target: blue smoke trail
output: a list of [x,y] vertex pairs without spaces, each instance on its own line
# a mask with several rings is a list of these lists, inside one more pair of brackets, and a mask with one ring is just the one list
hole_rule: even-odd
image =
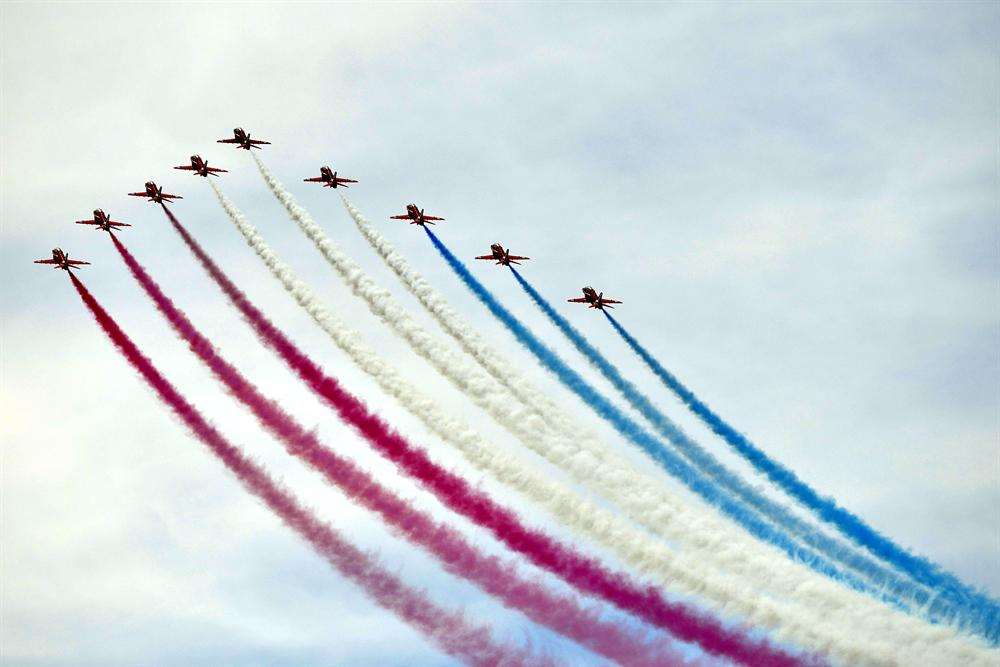
[[666,469],[696,493],[735,521],[754,536],[779,548],[793,559],[824,575],[858,590],[881,598],[899,606],[898,600],[881,591],[877,591],[854,575],[842,571],[833,565],[824,557],[797,543],[773,525],[719,491],[717,487],[708,482],[685,461],[665,448],[649,433],[619,410],[562,361],[557,355],[542,343],[488,291],[428,228],[423,228],[432,243],[459,278],[474,294],[543,365],[556,375],[561,382],[576,394],[627,439],[640,447]]
[[919,605],[930,604],[926,614],[933,619],[949,618],[959,612],[962,622],[995,642],[997,636],[995,613],[970,599],[964,592],[944,589],[941,596],[933,596],[924,589],[896,575],[880,565],[846,547],[791,513],[784,507],[761,494],[723,466],[709,453],[689,438],[631,383],[564,318],[514,268],[510,267],[517,281],[534,302],[572,343],[658,431],[670,441],[702,471],[714,477],[725,489],[757,509],[764,515],[793,532],[805,543],[834,560],[846,564],[865,575],[894,595],[901,595]]
[[[535,303],[573,344],[651,424],[694,464],[700,473],[709,475],[728,492],[832,560],[842,563],[863,574],[893,596],[900,596],[919,605],[927,604],[932,598],[928,591],[902,578],[881,565],[861,555],[807,523],[780,504],[766,497],[725,467],[713,456],[685,434],[631,383],[564,318],[556,312],[549,302],[514,268],[509,268],[520,285]],[[943,600],[936,600],[933,608],[926,613],[937,619],[948,607],[942,604]]]
[[[953,602],[964,601],[985,624],[995,623],[998,616],[998,606],[996,602],[965,584],[936,564],[899,546],[867,525],[862,519],[839,505],[832,499],[821,496],[792,471],[775,461],[716,414],[665,368],[606,310],[602,310],[611,325],[668,389],[675,393],[702,422],[723,439],[745,459],[784,491],[807,507],[821,519],[833,525],[842,533],[874,555],[892,564],[918,581],[934,588],[942,589]],[[995,627],[991,639],[996,640],[997,632]]]

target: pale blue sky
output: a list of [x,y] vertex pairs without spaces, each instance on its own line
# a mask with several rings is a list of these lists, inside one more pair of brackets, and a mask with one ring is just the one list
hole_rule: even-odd
[[[3,360],[2,645],[9,664],[450,664],[419,637],[341,580],[234,483],[157,403],[103,339],[63,276],[29,264],[56,245],[95,263],[82,274],[91,289],[165,370],[223,429],[296,487],[311,504],[409,580],[426,584],[439,602],[467,604],[471,616],[492,619],[504,635],[578,657],[575,649],[453,579],[287,458],[187,354],[129,278],[106,238],[70,223],[99,206],[134,225],[122,238],[206,333],[297,415],[431,511],[448,516],[338,424],[258,343],[199,270],[153,206],[123,195],[151,178],[184,197],[175,212],[262,307],[318,360],[409,434],[466,472],[454,457],[356,371],[279,289],[236,235],[204,183],[171,168],[196,152],[229,171],[221,185],[275,247],[386,355],[500,443],[509,439],[398,342],[345,290],[276,204],[245,154],[213,142],[239,125],[272,142],[262,157],[337,241],[406,303],[417,308],[354,230],[334,193],[300,183],[325,163],[360,181],[350,197],[459,309],[589,426],[610,433],[548,378],[449,274],[420,232],[385,220],[412,200],[447,218],[437,232],[461,256],[480,254],[495,240],[533,258],[524,274],[555,301],[589,283],[624,302],[618,318],[711,406],[777,458],[889,535],[1000,595],[998,518],[998,241],[998,9],[996,3],[699,5],[520,4],[246,5],[2,4],[2,243],[0,259]],[[728,462],[732,457],[660,389],[598,315],[566,306],[562,311],[675,418]],[[482,265],[477,275],[569,360],[585,368],[502,271]],[[456,519],[487,550],[500,551],[492,541]],[[504,500],[520,507],[518,499],[485,481]]]

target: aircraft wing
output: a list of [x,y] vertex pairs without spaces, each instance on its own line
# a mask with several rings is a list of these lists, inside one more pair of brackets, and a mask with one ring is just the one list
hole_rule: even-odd
[[108,224],[111,227],[116,229],[118,228],[129,227],[132,226],[128,223],[123,223],[119,222],[109,221]]
[[234,138],[228,138],[230,139],[217,140],[217,143],[223,143],[232,144],[241,143],[240,141]]
[[400,215],[390,216],[390,219],[407,220],[411,219],[409,215],[403,214],[405,215]]
[[271,142],[267,141],[251,139],[247,141],[252,145],[270,145]]
[[358,181],[356,180],[338,177],[337,176],[337,181],[341,183],[357,183]]
[[128,193],[128,196],[133,196],[146,197],[150,196],[148,193],[144,192],[138,192],[134,193]]
[[183,198],[182,196],[167,194],[161,194],[160,197],[167,200],[181,199]]
[[219,168],[207,167],[206,170],[210,173],[228,173],[228,170],[223,169]]
[[475,257],[475,259],[480,260],[492,260],[496,259],[495,256],[491,255],[487,255],[485,256],[479,256]]
[[607,304],[620,304],[624,302],[616,300],[610,299],[606,299],[602,298],[600,303]]
[[522,260],[527,260],[531,259],[528,257],[511,255],[506,258],[511,261]]
[[438,217],[434,216],[424,215],[423,218],[426,221],[439,221],[446,220],[442,217]]
[[78,260],[67,260],[67,264],[71,266],[85,265],[89,265],[91,263],[90,262]]
[[578,298],[573,298],[566,300],[569,302],[583,303],[587,303],[588,299],[585,297],[582,297]]
[[75,221],[75,224],[96,225],[100,224],[93,220],[82,220],[80,221]]
[[193,171],[196,169],[192,166],[188,165],[184,166],[175,166],[174,169],[181,170],[186,170]]
[[305,182],[324,182],[324,179],[320,176],[318,177],[306,178],[302,180]]
[[52,259],[45,259],[43,260],[35,260],[34,263],[41,264],[46,264],[51,265],[58,264],[58,262]]

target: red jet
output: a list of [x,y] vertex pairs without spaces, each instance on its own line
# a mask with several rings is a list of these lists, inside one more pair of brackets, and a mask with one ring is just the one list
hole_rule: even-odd
[[89,262],[80,260],[71,260],[68,254],[59,248],[52,249],[52,255],[51,259],[47,259],[35,260],[34,263],[41,264],[53,265],[53,268],[69,271],[82,265],[89,265]]
[[93,211],[93,220],[82,220],[76,221],[76,224],[93,225],[97,229],[109,231],[125,227],[130,227],[131,225],[127,223],[112,221],[109,215],[99,208]]
[[356,183],[357,181],[337,176],[337,171],[331,171],[331,168],[327,166],[320,167],[320,176],[304,179],[304,182],[312,182],[323,183],[325,187],[330,187],[334,188],[341,187],[348,187],[347,183]]
[[129,193],[129,196],[148,197],[150,202],[159,203],[170,202],[175,199],[182,199],[182,196],[168,194],[164,194],[162,186],[158,187],[154,182],[150,181],[145,183],[145,192]]
[[426,215],[423,209],[418,209],[416,205],[412,204],[407,204],[405,215],[390,216],[390,219],[409,220],[411,224],[425,225],[426,224],[435,224],[431,221],[441,221],[445,218]]
[[510,266],[512,264],[520,264],[519,260],[529,260],[530,258],[526,257],[511,255],[509,249],[504,249],[499,243],[495,243],[491,245],[492,254],[476,257],[477,260],[493,260],[498,265]]
[[205,161],[198,155],[192,155],[190,158],[190,165],[180,166],[173,167],[175,169],[192,171],[196,175],[206,177],[210,175],[218,175],[218,173],[229,173],[225,169],[209,167],[207,161]]
[[582,288],[584,296],[581,298],[568,299],[568,302],[581,303],[588,303],[590,308],[602,309],[607,308],[613,308],[612,304],[619,304],[623,302],[615,300],[603,298],[603,292],[597,293],[591,286]]
[[250,138],[250,135],[241,128],[235,128],[233,131],[234,137],[230,139],[217,140],[218,143],[238,144],[239,148],[249,150],[252,148],[258,148],[262,145],[269,145],[271,142],[260,140],[254,140]]

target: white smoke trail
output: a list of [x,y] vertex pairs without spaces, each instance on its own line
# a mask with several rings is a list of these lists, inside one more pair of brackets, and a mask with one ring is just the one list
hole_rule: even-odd
[[[354,332],[320,304],[309,288],[282,263],[251,224],[221,192],[215,182],[210,182],[229,218],[276,278],[342,350],[392,396],[444,441],[456,448],[474,465],[540,504],[575,532],[612,548],[621,558],[665,588],[709,602],[712,609],[726,616],[738,615],[754,626],[774,630],[774,638],[826,653],[850,664],[891,665],[923,660],[929,655],[948,661],[986,664],[979,650],[958,640],[945,628],[934,628],[883,607],[863,596],[846,591],[775,554],[735,545],[746,541],[740,534],[717,523],[702,510],[690,510],[671,497],[676,513],[658,507],[659,498],[644,498],[638,493],[628,505],[630,516],[658,515],[670,539],[684,544],[684,552],[676,553],[602,509],[580,498],[567,488],[532,472],[530,466],[489,444],[467,424],[443,413],[434,400],[424,395],[362,341]],[[561,454],[553,456],[580,480],[600,476],[601,462],[591,457]],[[782,579],[787,568],[800,570],[791,585],[781,586],[789,595],[773,598],[761,597],[759,589],[770,589],[774,579]],[[845,622],[863,616],[864,627]]]
[[[387,291],[377,286],[358,265],[334,244],[267,168],[258,157],[253,156],[267,185],[286,208],[293,219],[357,295],[363,298],[371,309],[418,353],[467,394],[477,404],[526,445],[563,468],[567,459],[579,464],[578,459],[584,458],[592,471],[595,458],[604,477],[597,491],[619,503],[623,492],[645,496],[647,508],[656,508],[658,520],[645,525],[669,537],[674,531],[664,532],[664,523],[672,520],[664,515],[680,511],[679,501],[639,471],[625,458],[612,455],[597,442],[582,442],[576,437],[560,433],[552,433],[525,407],[517,408],[505,388],[432,337],[409,316]],[[578,480],[585,484],[593,475]],[[699,517],[699,522],[703,524],[706,517]],[[777,563],[785,563],[782,555]]]

